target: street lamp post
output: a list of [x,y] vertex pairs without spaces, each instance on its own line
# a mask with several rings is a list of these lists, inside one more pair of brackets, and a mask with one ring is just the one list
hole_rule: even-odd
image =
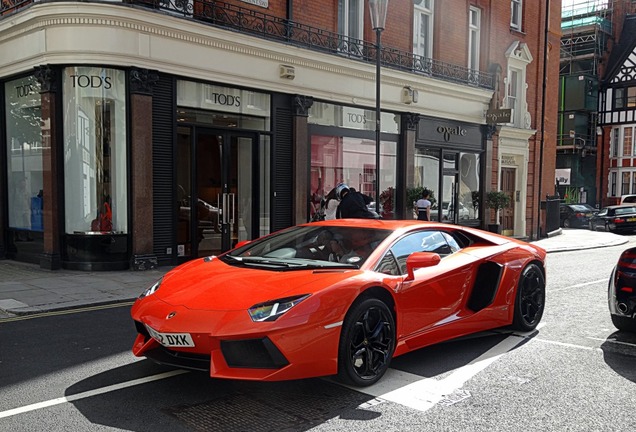
[[369,0],[369,7],[371,18],[372,27],[376,34],[376,106],[375,110],[376,124],[375,126],[376,130],[376,148],[375,163],[376,167],[375,194],[376,212],[380,215],[380,157],[381,135],[380,79],[381,57],[381,32],[384,30],[389,0]]

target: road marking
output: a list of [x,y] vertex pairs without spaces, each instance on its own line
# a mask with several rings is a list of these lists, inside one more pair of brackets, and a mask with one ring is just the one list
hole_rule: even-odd
[[585,287],[585,286],[597,284],[602,282],[603,283],[607,283],[608,279],[607,277],[606,279],[602,279],[594,281],[578,284],[572,285],[564,288],[551,290],[548,292],[550,293],[563,291],[571,289]]
[[184,370],[175,370],[169,372],[141,378],[122,383],[112,385],[84,392],[36,403],[13,409],[0,412],[0,418],[4,418],[32,411],[82,399],[134,386],[168,378],[189,372]]
[[603,351],[598,347],[591,347],[573,344],[561,342],[542,339],[538,338],[534,338],[533,341],[546,343],[549,344],[567,347],[572,348],[588,350],[593,351]]
[[424,412],[430,409],[462,387],[466,382],[504,355],[523,343],[533,332],[526,333],[514,333],[466,365],[455,370],[448,376],[442,379],[428,378],[422,379],[421,376],[393,369],[388,370],[385,377],[377,383],[364,389],[354,389],[375,397],[377,399],[394,402],[404,406]]
[[624,345],[634,347],[636,347],[636,344],[632,343],[625,342],[619,341],[612,339],[607,339],[591,337],[586,337],[589,339],[605,342],[607,342]]

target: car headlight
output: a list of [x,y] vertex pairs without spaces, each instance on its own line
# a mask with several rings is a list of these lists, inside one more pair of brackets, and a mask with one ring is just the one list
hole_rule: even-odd
[[256,322],[269,321],[274,321],[295,306],[310,296],[308,293],[303,295],[297,296],[274,300],[255,305],[248,309],[248,312],[252,320]]
[[141,294],[138,298],[143,298],[148,296],[152,294],[158,290],[161,284],[162,280],[163,279],[160,279],[157,281],[143,292]]

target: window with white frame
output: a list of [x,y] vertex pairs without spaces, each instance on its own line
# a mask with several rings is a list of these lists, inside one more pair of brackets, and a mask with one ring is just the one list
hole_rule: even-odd
[[469,12],[469,47],[468,68],[475,70],[479,70],[480,39],[481,25],[481,9],[471,6]]
[[363,10],[364,0],[338,0],[338,33],[341,35],[357,39],[362,39],[363,35]]
[[508,72],[507,87],[507,99],[506,104],[508,108],[512,109],[512,123],[516,125],[520,125],[520,115],[521,111],[518,106],[519,92],[521,87],[520,78],[521,74],[519,70],[514,68],[509,68]]
[[522,31],[522,12],[523,0],[511,0],[511,16],[510,27],[518,31]]
[[631,127],[625,127],[623,131],[623,156],[631,156],[633,153],[633,128]]
[[629,172],[624,172],[623,171],[622,176],[621,195],[630,194],[629,190],[631,173]]
[[413,46],[413,53],[428,58],[432,58],[433,40],[433,12],[434,0],[413,0],[414,4]]
[[610,139],[611,140],[610,145],[610,157],[618,157],[618,152],[619,132],[619,128],[614,128],[613,127],[612,132]]
[[527,97],[527,85],[526,83],[527,67],[533,60],[528,45],[519,41],[514,41],[509,47],[506,52],[507,63],[506,74],[504,80],[504,90],[503,107],[512,109],[510,125],[517,128],[528,129],[531,127],[532,118],[528,110]]
[[615,197],[616,195],[616,189],[617,173],[615,172],[611,172],[610,175],[610,196]]

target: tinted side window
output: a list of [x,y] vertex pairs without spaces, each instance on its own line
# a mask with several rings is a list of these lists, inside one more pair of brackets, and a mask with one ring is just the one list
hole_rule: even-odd
[[400,268],[400,274],[406,274],[406,261],[409,255],[414,252],[430,252],[437,253],[442,257],[446,256],[460,249],[459,245],[452,236],[446,233],[438,231],[421,231],[407,235],[398,241],[389,249],[397,261]]

